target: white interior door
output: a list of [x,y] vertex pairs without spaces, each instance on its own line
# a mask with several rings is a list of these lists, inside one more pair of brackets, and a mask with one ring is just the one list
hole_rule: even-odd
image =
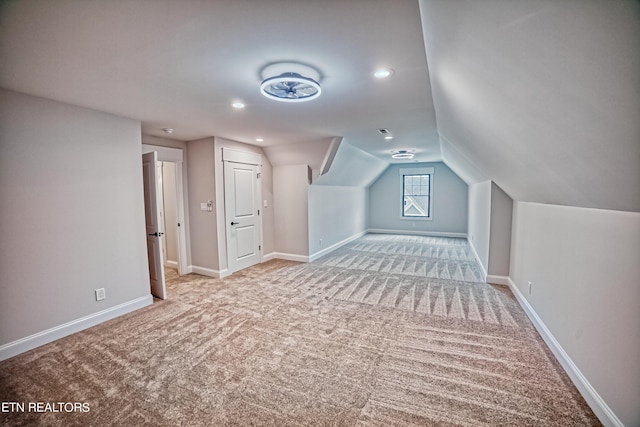
[[260,225],[258,187],[259,178],[257,165],[247,164],[224,161],[225,209],[227,244],[228,266],[230,273],[237,271],[261,262],[260,248]]
[[147,241],[148,259],[152,296],[162,299],[166,299],[166,290],[163,263],[163,259],[161,223],[157,196],[158,192],[157,167],[157,152],[151,152],[143,155],[143,173],[145,214]]

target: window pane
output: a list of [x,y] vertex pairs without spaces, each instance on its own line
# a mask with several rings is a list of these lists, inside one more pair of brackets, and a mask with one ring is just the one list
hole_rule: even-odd
[[425,214],[425,216],[429,216],[428,201],[428,196],[416,196],[415,198],[417,203]]
[[430,174],[419,174],[417,175],[403,175],[403,217],[430,217],[429,206]]

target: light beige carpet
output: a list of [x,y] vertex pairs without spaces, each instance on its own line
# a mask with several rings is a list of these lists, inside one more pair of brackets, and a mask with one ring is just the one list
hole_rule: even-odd
[[[477,269],[461,241],[432,241],[419,238],[372,235],[360,239],[314,263],[304,264],[276,260],[247,269],[222,280],[191,275],[169,279],[169,299],[0,363],[0,401],[85,402],[91,406],[87,413],[0,413],[1,425],[74,425],[345,426],[577,426],[600,425],[533,328],[507,288],[443,278],[445,263],[428,276],[435,263],[445,261],[448,275]],[[423,269],[416,258],[431,263]]]

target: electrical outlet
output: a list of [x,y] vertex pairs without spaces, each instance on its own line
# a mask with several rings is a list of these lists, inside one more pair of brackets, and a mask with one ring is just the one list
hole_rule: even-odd
[[105,289],[104,288],[100,288],[95,290],[96,301],[100,301],[105,299],[106,297]]
[[532,282],[530,281],[528,281],[528,291],[529,295],[531,295],[532,289]]

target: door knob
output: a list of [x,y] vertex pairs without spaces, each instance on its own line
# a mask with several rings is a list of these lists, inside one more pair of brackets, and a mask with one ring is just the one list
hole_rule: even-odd
[[233,222],[233,221],[229,224],[233,226],[234,225],[239,224],[239,222]]
[[148,234],[150,236],[162,237],[161,236],[165,233],[160,232],[157,232]]

